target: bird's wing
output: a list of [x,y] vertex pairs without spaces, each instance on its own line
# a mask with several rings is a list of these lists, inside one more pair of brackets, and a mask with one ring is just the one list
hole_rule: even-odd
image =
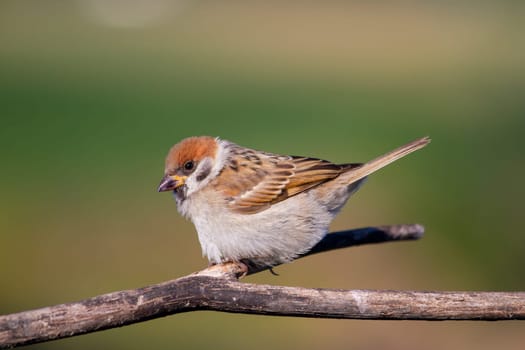
[[241,149],[234,153],[220,175],[221,179],[221,188],[228,199],[228,204],[231,209],[236,212],[248,214],[256,213],[266,209],[271,205],[303,192],[338,176],[349,167],[358,165],[339,165],[323,160],[313,158],[275,155],[267,153],[263,153],[247,149]]
[[233,149],[232,156],[221,174],[221,188],[228,199],[228,204],[233,211],[249,214],[258,212],[266,209],[271,205],[291,197],[341,175],[341,180],[349,185],[353,184],[385,166],[425,146],[430,142],[430,138],[424,136],[364,164],[345,164],[339,165],[323,160],[313,158],[275,155],[238,147]]

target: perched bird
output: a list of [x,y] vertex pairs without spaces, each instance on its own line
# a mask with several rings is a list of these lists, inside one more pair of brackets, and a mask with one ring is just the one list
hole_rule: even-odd
[[357,190],[369,174],[423,147],[431,141],[428,137],[416,140],[366,163],[335,164],[328,161],[309,157],[279,155],[246,148],[225,140],[207,136],[185,138],[169,150],[165,165],[165,173],[157,191],[173,191],[179,212],[195,224],[203,253],[212,264],[227,262],[242,262],[260,267],[269,267],[290,261],[309,250],[327,234],[329,225],[353,192]]

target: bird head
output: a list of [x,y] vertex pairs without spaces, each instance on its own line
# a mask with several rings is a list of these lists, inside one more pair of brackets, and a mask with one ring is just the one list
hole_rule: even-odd
[[218,174],[222,166],[217,160],[220,142],[217,138],[205,136],[187,138],[178,143],[171,148],[166,159],[165,166],[165,172],[158,188],[158,192],[169,191],[174,191],[177,197],[181,199],[188,196],[204,187],[210,180]]

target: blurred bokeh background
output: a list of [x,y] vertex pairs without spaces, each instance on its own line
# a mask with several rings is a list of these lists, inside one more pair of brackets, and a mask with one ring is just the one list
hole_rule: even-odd
[[[422,241],[359,247],[311,257],[276,269],[280,276],[264,273],[245,279],[250,282],[325,288],[524,291],[525,235],[523,231],[525,98],[525,6],[519,1],[434,1],[278,2],[133,0],[25,1],[0,1],[0,310],[1,314],[77,300],[111,291],[134,288],[182,276],[205,267],[193,226],[179,217],[170,194],[156,192],[168,148],[183,137],[205,134],[219,136],[253,148],[282,153],[315,156],[340,162],[365,161],[417,137],[431,135],[432,145],[375,174],[348,204],[332,226],[333,230],[370,225],[421,222],[427,229]],[[40,349],[135,349],[196,348],[261,349],[315,348],[343,349],[429,349],[522,349],[525,342],[525,325],[517,322],[490,323],[456,322],[433,323],[298,319],[196,312],[35,346]]]

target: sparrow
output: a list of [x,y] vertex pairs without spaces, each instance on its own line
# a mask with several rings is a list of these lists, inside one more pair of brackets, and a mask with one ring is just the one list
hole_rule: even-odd
[[178,210],[182,216],[192,221],[197,231],[202,251],[212,265],[227,262],[240,262],[258,267],[270,267],[289,262],[308,251],[328,233],[329,225],[348,199],[363,183],[367,176],[385,166],[427,145],[431,140],[427,137],[418,139],[366,163],[335,164],[325,160],[310,157],[279,155],[243,147],[232,142],[209,136],[185,138],[170,149],[165,162],[165,172],[157,191],[173,191]]

